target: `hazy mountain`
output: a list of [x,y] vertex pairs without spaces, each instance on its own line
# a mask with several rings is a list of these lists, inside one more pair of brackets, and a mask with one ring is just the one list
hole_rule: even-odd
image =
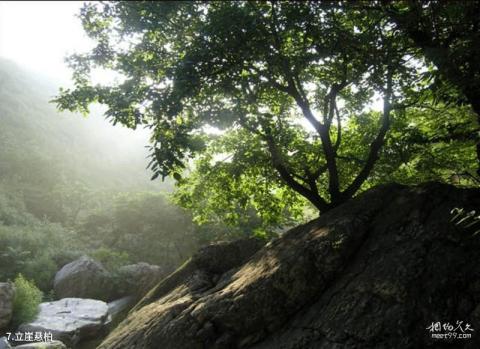
[[19,67],[15,63],[0,58],[0,178],[5,181],[7,176],[21,178],[32,175],[31,171],[45,171],[53,177],[62,177],[72,180],[79,180],[93,187],[114,187],[119,190],[158,190],[171,188],[171,184],[150,181],[151,173],[146,168],[148,151],[145,147],[148,143],[148,133],[144,130],[130,130],[120,126],[113,126],[102,117],[98,111],[86,118],[68,113],[59,113],[53,104],[49,102],[58,90],[55,83]]

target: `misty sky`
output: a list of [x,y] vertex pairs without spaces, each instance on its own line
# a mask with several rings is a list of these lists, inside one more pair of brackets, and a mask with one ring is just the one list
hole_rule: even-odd
[[[93,46],[93,42],[84,34],[80,19],[76,17],[84,2],[82,1],[12,2],[0,1],[0,57],[8,59],[18,64],[21,68],[38,73],[47,78],[56,86],[66,86],[70,85],[71,72],[64,62],[64,58],[71,53],[88,51]],[[118,126],[112,126],[99,115],[89,117],[85,122],[96,127],[96,133],[91,136],[97,138],[101,137],[112,142],[111,146],[119,155],[134,152],[144,157],[146,153],[144,147],[148,142],[148,131],[141,129],[134,131]],[[104,77],[100,73],[95,79],[100,80]],[[100,114],[99,110],[93,114]]]
[[84,33],[79,19],[75,17],[82,5],[83,1],[59,2],[50,1],[46,2],[11,2],[0,2],[0,57],[8,58],[24,67],[52,78],[57,81],[66,82],[70,76],[70,72],[64,62],[64,57],[70,53],[87,51],[93,45]]

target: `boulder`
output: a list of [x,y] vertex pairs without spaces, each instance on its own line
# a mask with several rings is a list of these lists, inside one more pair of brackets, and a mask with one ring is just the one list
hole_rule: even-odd
[[13,284],[9,282],[0,283],[0,329],[4,328],[10,323],[13,313],[13,305],[15,294],[15,289]]
[[123,296],[131,295],[138,299],[142,297],[153,287],[165,277],[166,271],[159,266],[141,262],[140,263],[123,266],[119,268],[118,272],[120,280],[120,285],[119,289]]
[[54,288],[55,294],[59,299],[72,297],[77,298],[85,298],[102,300],[107,301],[111,299],[113,287],[112,276],[100,263],[87,256],[82,257],[66,265],[55,275],[54,284]]
[[[228,271],[236,268],[257,252],[264,245],[263,241],[253,238],[248,238],[230,242],[219,242],[203,247],[197,252],[183,265],[173,273],[164,279],[156,286],[148,292],[146,296],[136,304],[132,311],[138,310],[145,305],[147,305],[175,290],[177,286],[181,285],[185,282],[189,290],[196,293],[212,288],[219,282],[221,276]],[[184,288],[177,296],[183,295]]]
[[[480,235],[473,235],[478,227],[452,222],[451,210],[458,206],[468,212],[480,209],[480,189],[462,189],[438,183],[429,183],[412,187],[393,184],[377,187],[303,225],[296,227],[269,243],[254,254],[240,256],[241,251],[231,248],[229,252],[213,253],[211,259],[206,254],[195,263],[195,258],[164,280],[143,299],[100,345],[98,349],[212,348],[288,349],[373,348],[480,348],[480,268]],[[434,336],[448,331],[471,338],[439,338]],[[229,263],[236,256],[239,263]]]
[[11,349],[11,347],[6,337],[0,337],[0,349]]
[[60,341],[56,340],[52,340],[54,341],[44,342],[39,342],[24,344],[19,346],[15,346],[14,349],[16,348],[23,349],[67,349],[66,345]]
[[108,305],[103,301],[88,299],[71,298],[67,298],[52,302],[41,303],[39,313],[31,323],[23,324],[19,327],[19,332],[51,332],[54,339],[61,341],[71,347],[83,339],[92,338],[101,335],[107,327],[109,320]]

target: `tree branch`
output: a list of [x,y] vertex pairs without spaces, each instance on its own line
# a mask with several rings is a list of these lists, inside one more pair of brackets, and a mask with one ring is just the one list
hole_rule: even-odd
[[[294,179],[294,176],[298,176],[290,172],[285,165],[280,153],[273,140],[272,136],[267,136],[266,140],[270,152],[272,156],[272,162],[274,167],[277,171],[284,182],[291,188],[306,198],[315,205],[316,208],[321,212],[325,212],[329,207],[328,203],[321,197],[316,189],[316,185],[313,181],[313,186],[309,183],[311,189],[307,188]],[[310,182],[308,179],[307,182]]]
[[382,119],[382,123],[378,133],[371,145],[369,153],[364,166],[356,177],[346,190],[342,193],[343,199],[352,197],[359,189],[368,177],[379,157],[379,152],[384,143],[385,136],[390,127],[391,98],[392,96],[392,72],[389,70],[387,77],[387,84],[384,99],[384,103]]
[[[341,120],[339,111],[336,104],[335,105],[335,111],[337,118],[337,137],[335,142],[334,149],[334,150],[337,155],[338,149],[341,143],[342,133]],[[338,155],[337,156],[338,158]]]
[[[327,202],[319,195],[315,180],[311,178],[307,175],[307,179],[290,171],[283,161],[281,154],[271,134],[261,132],[257,129],[248,124],[246,117],[241,112],[239,116],[241,126],[262,138],[267,143],[273,165],[279,174],[282,180],[292,189],[307,199],[321,212],[328,210],[329,206]],[[309,185],[310,189],[309,189],[296,180],[295,177],[301,180]]]
[[[302,111],[304,116],[316,130],[321,138],[323,150],[325,155],[329,177],[328,189],[333,202],[336,201],[340,198],[338,169],[336,164],[335,153],[330,137],[329,131],[329,127],[319,122],[313,114],[307,99],[302,97],[301,86],[297,86],[287,58],[283,56],[281,49],[281,40],[278,34],[277,27],[277,17],[275,9],[275,2],[271,1],[272,10],[271,23],[271,28],[274,39],[274,44],[279,56],[282,61],[282,66],[286,79],[288,88],[287,92],[296,102]],[[338,87],[335,87],[335,91],[339,88],[343,88],[341,83]]]

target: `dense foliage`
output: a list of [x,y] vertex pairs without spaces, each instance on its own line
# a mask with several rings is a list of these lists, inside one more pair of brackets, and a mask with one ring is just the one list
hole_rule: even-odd
[[[480,28],[478,16],[480,9],[480,1],[427,1],[411,0],[394,2],[379,10],[387,13],[392,20],[422,51],[427,60],[433,63],[436,68],[430,75],[434,81],[431,86],[438,97],[451,103],[470,105],[476,114],[478,120],[480,123],[480,67],[476,59],[480,53],[478,42],[480,38]],[[480,177],[480,144],[477,127],[476,149],[478,164],[477,173]]]
[[[373,185],[393,180],[411,184],[433,179],[465,185],[479,184],[475,173],[479,164],[475,154],[479,131],[477,117],[464,98],[478,81],[472,60],[479,24],[473,6],[466,2],[436,2],[398,1],[383,5],[379,2],[289,2],[224,1],[216,2],[113,2],[86,4],[81,13],[85,31],[98,45],[90,52],[71,56],[69,60],[74,72],[74,88],[62,90],[56,101],[61,109],[87,111],[92,102],[105,104],[107,118],[132,128],[146,124],[152,131],[152,162],[153,178],[171,175],[178,181],[177,202],[193,210],[198,221],[219,221],[244,223],[253,212],[270,228],[298,220],[308,205],[323,213]],[[449,71],[442,75],[445,65],[427,52],[415,35],[420,30],[432,34],[431,43],[448,48],[444,52],[468,80],[464,86],[461,76],[449,82]],[[117,82],[109,85],[93,85],[89,73],[95,69],[106,69],[118,73]],[[419,24],[407,19],[412,12],[423,18]],[[442,41],[447,34],[449,41]]]

